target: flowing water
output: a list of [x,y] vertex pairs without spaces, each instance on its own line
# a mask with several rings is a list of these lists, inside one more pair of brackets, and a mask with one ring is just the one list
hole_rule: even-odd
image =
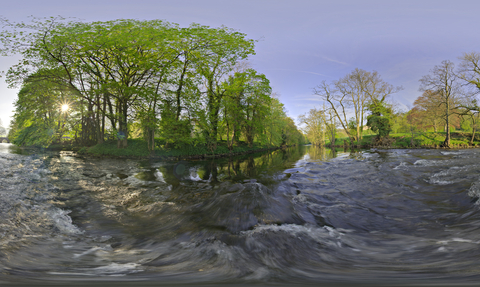
[[335,283],[348,284],[364,283],[391,284],[436,283],[451,284],[480,282],[480,215],[478,201],[480,194],[480,150],[370,150],[347,152],[305,146],[233,158],[201,161],[178,161],[81,158],[70,152],[22,151],[9,144],[0,144],[0,283],[23,282],[31,284],[40,282],[143,282],[196,284],[200,283],[245,284]]

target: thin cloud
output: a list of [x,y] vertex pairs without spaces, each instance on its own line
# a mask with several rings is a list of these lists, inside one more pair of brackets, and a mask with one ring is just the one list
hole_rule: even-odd
[[310,96],[293,96],[296,98],[301,99],[307,101],[316,101],[323,102],[324,100],[320,97],[316,96],[318,97]]
[[332,62],[343,65],[347,66],[349,65],[345,62],[339,61],[326,56],[324,56],[314,55],[330,62]]
[[312,74],[322,76],[328,76],[323,74],[307,71],[296,70],[290,69],[267,69],[269,70],[273,70],[288,71],[299,72]]
[[317,108],[316,107],[312,107],[312,105],[310,104],[296,104],[293,106],[303,108],[311,108],[309,109],[313,108]]

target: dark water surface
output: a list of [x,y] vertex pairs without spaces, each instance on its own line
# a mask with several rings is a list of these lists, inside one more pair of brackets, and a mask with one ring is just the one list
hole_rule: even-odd
[[173,162],[150,160],[80,158],[69,152],[23,152],[8,144],[0,144],[0,283],[53,284],[76,284],[88,282],[147,284],[290,284],[294,283],[406,285],[413,284],[475,284],[480,282],[480,214],[477,202],[480,195],[480,150],[404,150],[340,152],[308,146],[227,159]]

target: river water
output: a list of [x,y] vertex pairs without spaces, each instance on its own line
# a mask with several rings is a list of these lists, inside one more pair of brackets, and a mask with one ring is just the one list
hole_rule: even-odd
[[178,161],[82,158],[70,152],[22,151],[10,144],[0,144],[0,283],[24,282],[29,284],[50,282],[109,282],[207,284],[267,284],[320,283],[400,285],[405,284],[454,284],[480,282],[480,215],[478,201],[480,194],[480,150],[391,150],[335,151],[308,146],[232,158],[202,161]]

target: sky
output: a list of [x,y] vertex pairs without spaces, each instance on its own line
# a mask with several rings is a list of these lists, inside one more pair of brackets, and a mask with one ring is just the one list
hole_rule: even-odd
[[[480,0],[435,1],[349,0],[324,1],[320,0],[116,0],[85,0],[81,1],[59,0],[0,0],[0,15],[12,21],[29,21],[29,16],[40,17],[60,16],[73,17],[83,21],[104,21],[116,19],[132,19],[145,20],[160,19],[186,27],[193,23],[216,27],[225,26],[246,34],[248,38],[256,40],[256,54],[250,58],[251,66],[269,79],[274,92],[279,95],[290,116],[295,119],[315,107],[321,107],[322,101],[311,91],[323,81],[335,81],[348,74],[356,68],[378,72],[383,80],[395,86],[403,86],[403,90],[391,96],[400,109],[407,110],[421,93],[419,89],[419,79],[444,60],[449,60],[458,63],[463,53],[475,51],[480,52],[480,37],[478,28],[480,24]],[[0,116],[3,126],[7,127],[13,115],[14,103],[18,89],[8,89],[4,79],[0,77]],[[0,57],[0,71],[5,71],[19,60],[19,56]]]

